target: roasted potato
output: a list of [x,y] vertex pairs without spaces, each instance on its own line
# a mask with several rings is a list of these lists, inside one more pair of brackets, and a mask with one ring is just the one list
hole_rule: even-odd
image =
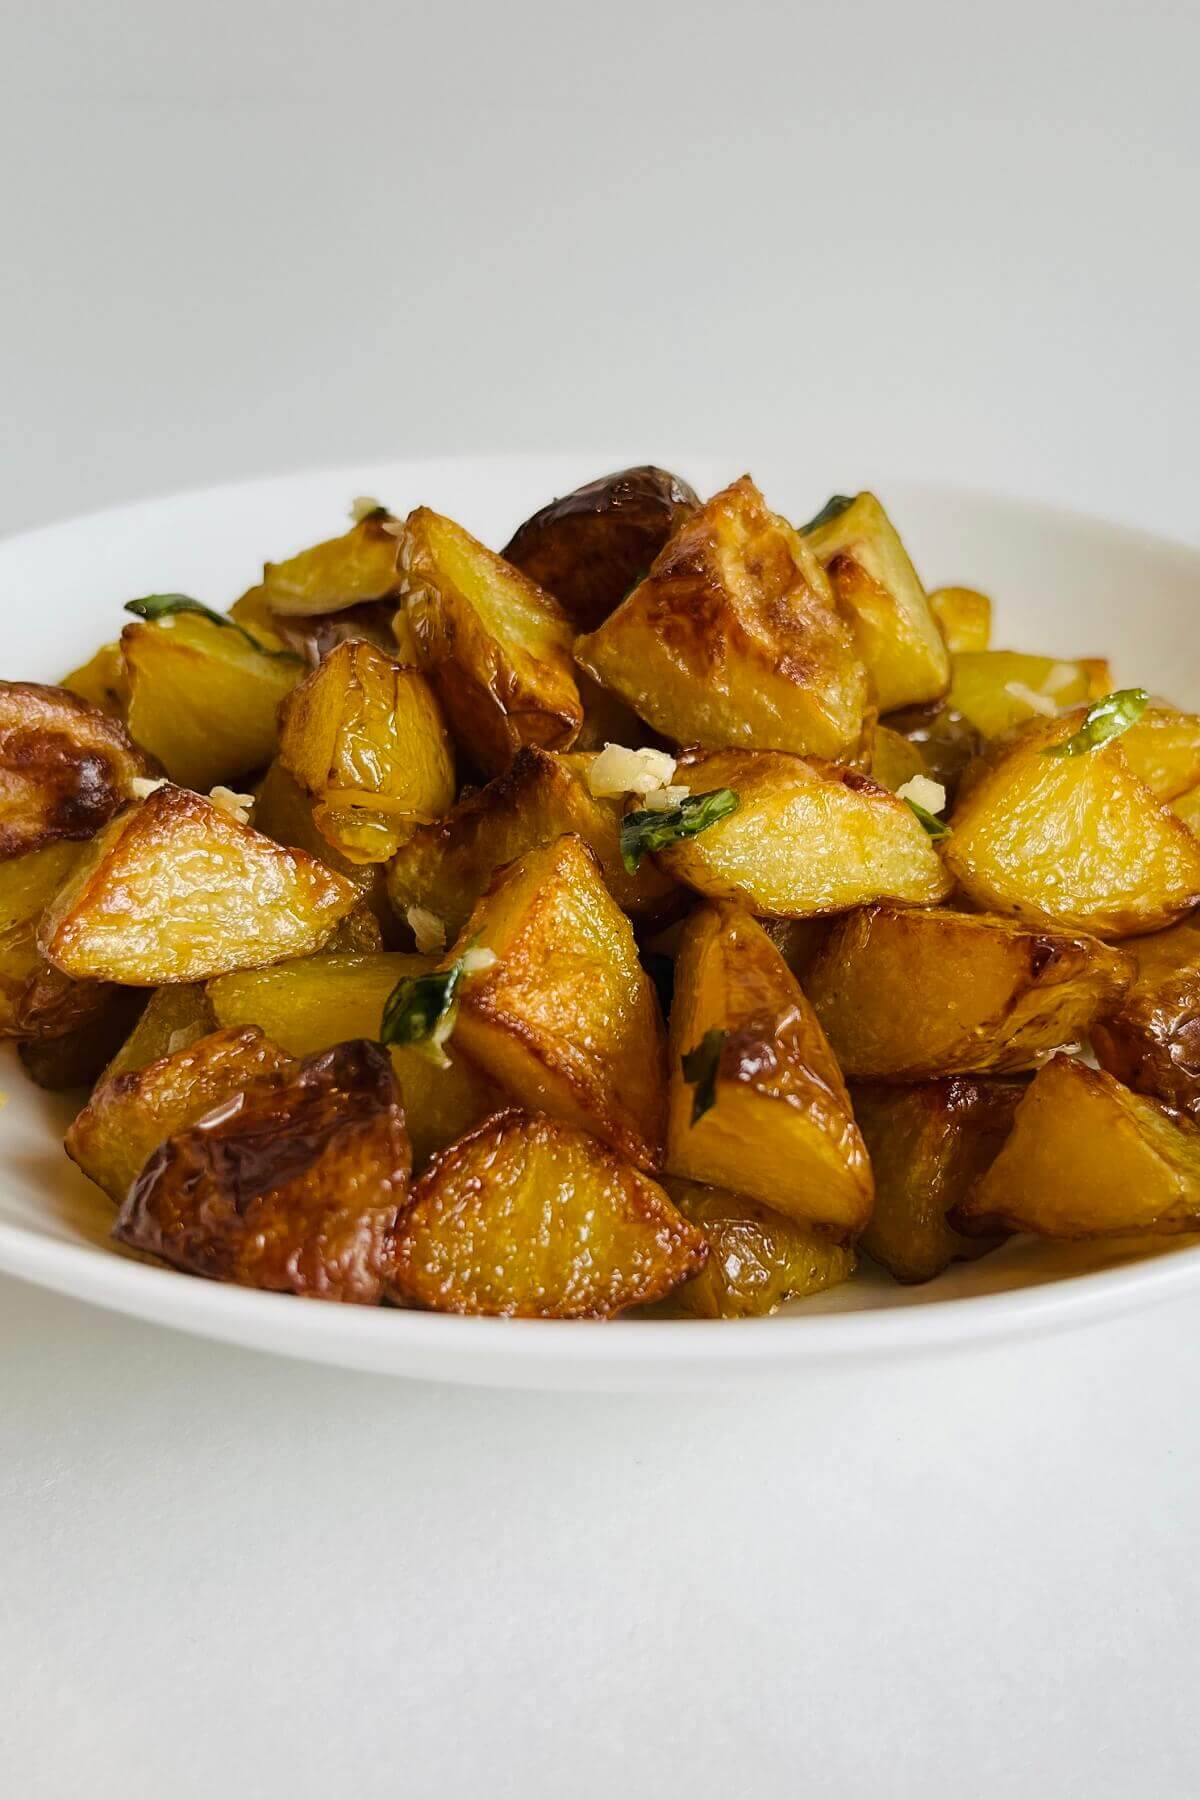
[[93,836],[129,799],[134,778],[148,775],[150,765],[119,722],[62,688],[0,680],[0,860],[9,860],[59,841],[83,841]]
[[610,742],[636,748],[656,741],[656,735],[620,697],[602,686],[577,665],[575,675],[583,716],[579,732],[574,742],[572,753],[599,752]]
[[1194,835],[1200,835],[1200,784],[1171,802],[1171,809]]
[[[364,640],[394,658],[398,652],[393,626],[396,609],[394,598],[372,600],[324,614],[296,615],[277,613],[269,607],[265,588],[251,590],[229,609],[230,616],[250,629],[253,635],[273,648],[288,650],[299,657],[309,669],[315,669],[326,655],[347,640]],[[411,664],[415,659],[412,655],[398,659]]]
[[556,598],[580,631],[593,631],[646,575],[658,554],[683,520],[700,507],[700,499],[687,483],[657,467],[645,465],[597,479],[546,505],[517,529],[502,556]]
[[545,1115],[510,1110],[493,1116],[436,1157],[414,1186],[412,1202],[400,1219],[392,1291],[396,1297],[436,1311],[538,1318],[603,1318],[658,1299],[703,1266],[708,1250],[703,1235],[678,1213],[660,1186],[592,1136]]
[[1132,941],[1128,947],[1137,967],[1133,985],[1091,1029],[1092,1047],[1100,1064],[1125,1084],[1172,1107],[1200,1117],[1200,920],[1195,915],[1172,929]]
[[17,1044],[18,1054],[25,1071],[37,1085],[52,1092],[92,1086],[118,1052],[135,1026],[147,998],[145,991],[100,984],[70,984],[97,988],[102,999],[93,1015],[59,1036],[24,1039]]
[[291,1060],[255,1026],[239,1030],[217,1031],[136,1069],[106,1075],[67,1132],[65,1146],[69,1157],[120,1206],[153,1149],[259,1077],[288,1068]]
[[888,727],[880,725],[875,730],[869,767],[869,773],[876,782],[894,793],[919,774],[928,776],[930,772],[924,755],[919,744]]
[[987,651],[990,642],[992,607],[988,596],[976,590],[960,587],[948,587],[929,593],[929,604],[949,651],[953,654]]
[[852,500],[831,502],[805,532],[805,542],[825,568],[840,610],[850,623],[860,655],[870,675],[880,711],[929,702],[945,694],[950,681],[950,663],[946,645],[914,567],[884,509],[874,495],[864,492]]
[[1019,1105],[1008,1140],[984,1176],[955,1210],[953,1223],[971,1234],[1003,1227],[1058,1239],[1147,1231],[1172,1232],[1195,1230],[1200,1223],[1200,1127],[1189,1120],[1177,1120],[1153,1101],[1129,1091],[1111,1076],[1061,1054],[1039,1072]]
[[675,995],[670,1018],[667,1167],[670,1173],[746,1195],[801,1223],[826,1225],[847,1238],[860,1231],[871,1213],[872,1189],[870,1167],[842,1076],[815,1016],[794,976],[756,922],[738,907],[703,906],[689,919],[676,967]]
[[929,837],[907,804],[867,777],[836,766],[780,753],[731,751],[690,753],[681,760],[675,779],[697,794],[730,788],[738,797],[738,809],[700,833],[659,851],[656,859],[668,873],[708,896],[736,900],[761,916],[794,917],[839,912],[883,898],[927,906],[947,897],[952,884]]
[[1040,722],[997,744],[979,764],[958,798],[944,850],[946,863],[976,905],[1038,924],[1118,938],[1163,929],[1200,903],[1200,843],[1165,805],[1159,802],[1129,768],[1119,737],[1077,756],[1046,754],[1078,734],[1088,710],[1082,707],[1062,718]]
[[424,670],[429,674],[456,739],[466,755],[486,776],[500,773],[524,744],[551,749],[567,749],[579,732],[583,716],[571,658],[573,628],[556,600],[453,522],[423,507],[408,517],[401,558],[406,617]]
[[663,1184],[680,1213],[702,1232],[710,1249],[705,1267],[675,1290],[663,1306],[674,1314],[714,1319],[769,1315],[787,1301],[802,1299],[841,1283],[853,1273],[856,1261],[854,1246],[838,1242],[822,1230],[792,1220],[748,1197],[674,1177],[665,1177]]
[[954,1078],[900,1086],[872,1083],[851,1086],[854,1113],[869,1152],[875,1183],[875,1204],[859,1246],[899,1281],[916,1284],[932,1279],[953,1261],[974,1258],[997,1246],[1004,1234],[967,1238],[949,1223],[946,1215],[962,1200],[998,1154],[1012,1126],[1013,1115],[1025,1089],[1021,1082]]
[[60,685],[106,715],[121,720],[125,718],[128,702],[128,680],[120,641],[112,641],[101,646],[88,661],[64,677]]
[[314,801],[313,823],[337,852],[354,863],[386,862],[415,825],[442,815],[455,798],[454,753],[438,703],[425,677],[360,639],[340,643],[284,701],[279,713],[279,761]]
[[1121,745],[1129,765],[1159,799],[1173,801],[1200,783],[1200,717],[1180,711],[1164,703],[1153,703],[1122,736]]
[[649,574],[596,631],[577,640],[576,659],[589,675],[620,695],[650,725],[676,743],[782,749],[842,759],[858,749],[869,707],[867,676],[846,623],[837,615],[828,581],[814,555],[786,521],[770,511],[750,477],[743,477],[685,520],[661,552]]
[[1016,726],[1041,717],[1053,718],[1057,712],[1096,698],[1110,688],[1106,664],[1098,664],[1095,659],[1069,660],[1005,651],[986,651],[957,653],[952,659],[952,679],[947,706],[968,721],[985,739],[997,737]]
[[641,965],[630,924],[607,891],[597,859],[578,836],[570,835],[525,853],[498,874],[475,907],[445,968],[469,946],[493,952],[497,963],[464,986],[453,1044],[518,1101],[597,1134],[635,1163],[653,1169],[661,1166],[664,1136],[665,1044],[663,1025],[653,985]]
[[311,547],[281,562],[265,564],[261,589],[262,603],[275,616],[307,618],[337,613],[372,602],[393,598],[399,591],[398,562],[403,525],[383,508],[376,508],[357,521],[349,532]]
[[114,1226],[114,1237],[138,1250],[156,1255],[187,1272],[241,1285],[335,1301],[376,1304],[394,1273],[397,1225],[408,1195],[411,1161],[403,1107],[390,1062],[378,1045],[356,1040],[323,1052],[296,1066],[251,1082],[229,1100],[159,1144],[129,1191]]
[[378,919],[387,942],[394,933],[395,920],[387,894],[386,871],[382,864],[353,862],[336,850],[316,825],[311,799],[276,757],[256,791],[252,820],[255,829],[280,844],[300,850],[322,861],[350,883]]
[[37,943],[37,931],[44,912],[85,854],[83,846],[62,840],[0,864],[0,1037],[29,1035],[28,999],[47,970]]
[[888,774],[889,739],[894,735],[904,740],[921,755],[923,766],[919,771],[940,783],[952,801],[968,768],[985,747],[982,735],[959,714],[944,705],[936,704],[930,707],[908,709],[893,714],[877,728],[876,745],[883,744],[883,775],[872,766],[871,773],[886,786],[893,786]]
[[[203,983],[162,986],[148,995],[144,1008],[132,1029],[114,1054],[105,1071],[107,1078],[134,1071],[189,1047],[213,1031],[217,1023]],[[251,1022],[238,1019],[238,1025]]]
[[881,904],[836,919],[804,980],[805,990],[846,1076],[916,1082],[940,1075],[1019,1071],[1036,1067],[1049,1052],[1085,1036],[1094,1019],[1118,1002],[1134,978],[1132,958],[1088,936],[1032,927],[996,917],[943,910],[905,910]]
[[319,949],[359,899],[354,887],[305,853],[281,847],[196,794],[167,784],[115,819],[87,849],[38,926],[38,948],[46,958],[75,979],[112,980],[136,987],[198,981],[239,968],[260,966]]

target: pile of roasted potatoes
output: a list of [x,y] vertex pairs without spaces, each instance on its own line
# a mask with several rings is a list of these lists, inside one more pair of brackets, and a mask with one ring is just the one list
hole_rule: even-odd
[[196,1275],[327,1300],[542,1318],[759,1315],[848,1279],[861,1253],[902,1282],[922,1282],[1021,1231],[1054,1238],[1200,1230],[1200,719],[1138,689],[1115,689],[1104,660],[993,650],[989,599],[966,587],[926,592],[884,507],[869,493],[837,498],[797,529],[744,476],[703,503],[685,481],[649,465],[603,478],[543,507],[496,553],[447,516],[356,502],[351,530],[274,564],[225,614],[178,592],[130,599],[120,634],[56,686],[0,682],[0,1027],[42,1087],[91,1090],[66,1136],[66,1151],[115,1206],[115,1240]]

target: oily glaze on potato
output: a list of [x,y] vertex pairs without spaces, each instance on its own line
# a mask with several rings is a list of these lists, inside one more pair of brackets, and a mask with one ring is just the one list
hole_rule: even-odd
[[1087,936],[1031,927],[987,915],[941,910],[904,910],[882,904],[836,919],[805,979],[805,990],[846,1076],[916,1082],[938,1075],[1017,1071],[1035,1067],[1050,1051],[1085,1036],[1094,1019],[1117,1003],[1133,979],[1133,964],[1127,955]]
[[42,953],[67,975],[144,986],[201,980],[239,968],[260,966],[319,949],[359,899],[354,888],[328,868],[299,851],[282,848],[198,795],[167,784],[113,821],[88,849],[40,922],[37,942]]
[[571,657],[573,628],[556,600],[449,519],[420,507],[407,520],[402,553],[402,588],[405,615],[423,667],[433,683],[457,742],[472,762],[487,775],[500,774],[520,748],[528,743],[549,749],[567,749],[578,734],[583,715]]
[[976,590],[960,587],[946,587],[929,593],[929,605],[950,653],[955,654],[986,651],[990,645],[992,606],[988,596]]
[[1179,710],[1164,703],[1154,703],[1144,711],[1135,724],[1122,734],[1121,747],[1131,768],[1160,800],[1174,800],[1200,783],[1200,717]]
[[838,615],[826,576],[809,548],[785,520],[770,511],[750,477],[743,477],[685,520],[661,552],[648,575],[597,630],[576,642],[576,659],[591,676],[620,695],[650,725],[675,743],[770,748],[841,758],[857,751],[870,705],[867,677],[848,626]]
[[367,603],[393,598],[399,590],[398,563],[403,524],[381,507],[358,521],[348,532],[315,545],[283,561],[265,564],[261,588],[262,602],[271,613],[285,617],[306,618],[340,612]]
[[544,1115],[511,1110],[495,1115],[437,1156],[414,1186],[412,1202],[400,1219],[392,1293],[401,1300],[442,1312],[533,1318],[604,1318],[660,1298],[702,1267],[708,1250],[703,1235],[678,1212],[660,1186],[593,1136]]
[[217,1023],[202,983],[162,986],[145,997],[145,1006],[133,1027],[113,1056],[105,1071],[108,1077],[141,1069],[148,1064],[187,1048],[213,1031]]
[[150,765],[119,722],[62,688],[0,680],[0,861],[18,857],[58,841],[85,841],[110,820],[130,796],[132,780],[150,773]]
[[333,1301],[376,1305],[394,1272],[397,1224],[408,1195],[411,1157],[402,1104],[389,1059],[378,1045],[356,1040],[321,1053],[290,1069],[262,1077],[159,1145],[137,1177],[118,1215],[113,1235],[131,1247],[160,1257],[186,1272],[245,1286]]
[[1195,916],[1164,932],[1132,940],[1128,947],[1137,967],[1134,982],[1121,1000],[1091,1029],[1092,1048],[1100,1064],[1123,1083],[1172,1107],[1200,1117],[1200,923]]
[[518,1101],[597,1134],[635,1163],[652,1169],[661,1166],[664,1136],[665,1046],[663,1025],[653,985],[642,967],[630,924],[606,889],[597,859],[579,837],[570,835],[521,856],[498,875],[476,905],[444,967],[471,945],[493,952],[498,961],[464,986],[453,1044]]
[[387,894],[385,866],[378,863],[354,863],[338,851],[316,826],[313,802],[276,757],[256,792],[252,821],[255,829],[280,844],[303,851],[327,865],[356,889],[361,903],[369,907],[379,922],[387,944],[394,935],[395,921]]
[[805,534],[805,542],[825,568],[839,608],[852,627],[858,651],[870,675],[880,711],[928,702],[944,695],[950,682],[950,665],[946,645],[914,567],[884,509],[874,495],[862,492],[846,506],[832,506]]
[[1064,660],[1016,652],[987,650],[954,654],[952,661],[952,680],[947,704],[987,739],[997,737],[1016,726],[1096,698],[1112,688],[1106,664],[1093,659]]
[[704,1267],[674,1291],[664,1306],[673,1314],[711,1319],[765,1316],[775,1312],[782,1304],[814,1295],[846,1280],[854,1271],[856,1260],[854,1246],[838,1242],[826,1233],[788,1218],[748,1196],[674,1177],[665,1177],[663,1185],[679,1211],[704,1234],[710,1251]]
[[875,729],[868,771],[874,781],[894,793],[917,775],[929,776],[930,771],[919,744],[886,726],[880,725]]
[[580,632],[594,630],[646,575],[655,559],[680,523],[700,506],[699,498],[688,484],[659,467],[642,465],[594,480],[549,503],[520,526],[503,551],[502,556],[557,599]]
[[881,898],[927,906],[947,897],[952,884],[925,830],[907,805],[869,778],[839,767],[776,752],[696,752],[682,758],[675,779],[696,795],[729,787],[739,796],[738,809],[693,838],[684,839],[657,853],[661,868],[706,895],[737,901],[762,916],[797,917],[843,911]]
[[[747,1195],[802,1223],[827,1225],[846,1237],[860,1232],[871,1210],[871,1171],[840,1070],[799,984],[757,923],[740,908],[724,905],[700,908],[687,923],[678,959],[670,1023],[667,1167],[671,1173]],[[704,1097],[696,1073],[683,1060],[707,1052],[711,1058],[709,1105],[697,1115]]]
[[[888,756],[887,740],[894,734],[905,741],[921,755],[923,766],[920,772],[941,783],[951,803],[968,768],[985,747],[982,735],[958,713],[941,703],[929,707],[905,709],[890,715],[878,728],[876,742],[884,743],[883,758]],[[886,786],[892,787],[885,759],[883,775],[872,768],[872,774]]]
[[1200,1228],[1200,1127],[1190,1120],[1177,1120],[1153,1101],[1128,1090],[1107,1073],[1060,1054],[1038,1073],[1016,1111],[1010,1136],[985,1175],[956,1210],[953,1222],[968,1233],[1005,1227],[1058,1239],[1147,1231],[1169,1233]]
[[959,797],[944,848],[945,862],[977,906],[1037,923],[1108,937],[1132,936],[1165,928],[1200,903],[1200,845],[1177,817],[1151,794],[1129,767],[1119,738],[1077,756],[1046,755],[1045,750],[1064,743],[1079,731],[1087,709],[1080,708],[1062,718],[1035,724],[994,746],[973,772]]

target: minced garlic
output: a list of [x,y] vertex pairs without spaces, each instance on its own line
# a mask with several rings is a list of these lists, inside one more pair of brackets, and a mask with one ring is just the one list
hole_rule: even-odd
[[168,784],[165,778],[154,779],[136,776],[130,781],[130,791],[133,798],[138,801],[143,801],[159,789]]
[[588,772],[589,791],[596,797],[618,797],[631,793],[645,799],[652,793],[669,785],[675,773],[676,760],[667,753],[650,747],[632,749],[610,742],[593,759]]
[[466,977],[485,972],[495,966],[498,961],[497,953],[487,947],[473,947],[466,950],[458,960],[463,976]]
[[689,794],[689,789],[683,785],[671,785],[651,790],[643,796],[643,805],[645,810],[657,813],[667,813],[678,807]]
[[942,784],[925,775],[919,774],[911,778],[896,790],[897,798],[911,802],[934,815],[940,814],[946,804],[946,790]]
[[417,950],[422,954],[431,954],[444,948],[446,941],[446,930],[444,922],[432,911],[419,905],[410,905],[406,910],[406,920],[413,934]]
[[242,824],[249,824],[251,812],[255,802],[255,795],[238,793],[223,785],[219,785],[212,788],[208,797],[213,805]]
[[1012,681],[1005,684],[1005,692],[1035,713],[1048,718],[1057,716],[1059,709],[1055,701],[1044,694],[1037,692],[1021,681]]

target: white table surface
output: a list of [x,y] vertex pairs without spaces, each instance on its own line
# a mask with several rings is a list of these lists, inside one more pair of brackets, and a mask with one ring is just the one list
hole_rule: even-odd
[[[669,439],[752,464],[755,448],[800,432],[825,441],[831,488],[901,472],[1035,494],[1198,536],[1197,9],[1183,4],[726,6],[283,5],[45,4],[5,15],[0,64],[0,529],[185,485],[341,458]],[[1199,1787],[1196,1506],[1200,1469],[1200,1322],[1187,1302],[1059,1338],[710,1397],[562,1397],[441,1390],[309,1368],[191,1341],[0,1280],[0,1791],[16,1800],[308,1800],[308,1796],[947,1796],[1193,1797]]]

